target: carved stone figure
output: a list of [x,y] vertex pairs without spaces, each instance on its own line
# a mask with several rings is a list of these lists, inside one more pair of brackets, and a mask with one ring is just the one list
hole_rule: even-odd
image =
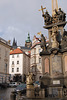
[[66,48],[67,46],[67,31],[64,30],[64,32],[62,38],[62,43],[61,41],[62,48]]
[[55,23],[65,21],[66,17],[66,13],[64,13],[61,9],[60,7],[58,11],[55,9],[55,15],[53,17],[53,23]]
[[64,21],[65,21],[66,15],[61,9],[60,7],[58,12],[59,16],[59,20]]
[[41,35],[41,39],[39,40],[41,43],[41,49],[42,47],[43,51],[46,51],[47,47],[46,46],[46,40],[44,36],[43,35],[42,33]]
[[56,25],[52,27],[52,36],[51,34],[52,40],[52,48],[57,48],[58,46],[57,37],[58,29],[58,25],[57,27]]
[[47,10],[45,13],[46,14],[41,15],[44,17],[45,25],[48,25],[52,23],[52,18],[49,14]]
[[27,77],[26,83],[29,84],[33,84],[33,74],[31,73],[29,73]]
[[59,16],[57,15],[59,15],[57,10],[55,8],[55,13],[53,17],[53,21],[51,22],[55,23],[59,22]]
[[53,41],[56,42],[57,40],[56,39],[58,28],[59,27],[56,26],[52,27],[52,35],[51,36]]

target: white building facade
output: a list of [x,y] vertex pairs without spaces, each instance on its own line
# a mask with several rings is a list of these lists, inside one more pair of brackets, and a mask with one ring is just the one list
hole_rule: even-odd
[[1,38],[0,39],[0,83],[8,83],[9,81],[10,76],[9,73],[9,58],[10,50],[11,46],[10,48],[10,43],[5,40]]
[[30,66],[30,71],[33,72],[34,76],[35,76],[35,80],[38,80],[39,82],[39,78],[43,75],[42,74],[43,70],[42,72],[41,58],[39,54],[41,51],[42,50],[40,46],[40,40],[39,42],[38,37],[37,39],[35,35],[32,42],[31,53]]
[[30,56],[26,54],[25,53],[25,52],[18,48],[10,52],[10,59],[9,68],[9,72],[11,75],[11,80],[14,81],[24,81],[24,75],[27,75],[30,69]]

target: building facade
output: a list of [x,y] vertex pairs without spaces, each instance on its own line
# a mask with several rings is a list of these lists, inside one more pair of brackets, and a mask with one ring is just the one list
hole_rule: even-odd
[[41,58],[39,54],[41,50],[42,50],[40,46],[40,42],[36,36],[35,35],[32,42],[31,53],[30,66],[30,71],[33,72],[34,76],[35,76],[35,80],[39,80],[39,79],[42,75],[42,71]]
[[9,72],[11,75],[11,80],[14,81],[24,81],[24,77],[28,74],[30,65],[30,56],[26,54],[25,53],[25,52],[18,48],[10,52],[10,61],[9,68]]
[[11,46],[10,48],[10,43],[1,38],[0,39],[0,83],[7,83],[8,82],[10,77],[9,72],[9,56],[10,50]]

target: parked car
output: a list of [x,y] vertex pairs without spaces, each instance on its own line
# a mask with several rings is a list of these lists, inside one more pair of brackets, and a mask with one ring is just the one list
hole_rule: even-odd
[[18,85],[15,89],[15,91],[16,93],[20,91],[21,91],[22,94],[25,94],[26,92],[26,84],[23,83],[23,84]]
[[11,82],[9,85],[9,87],[15,87],[19,84],[16,82]]
[[35,81],[34,86],[35,87],[40,87],[40,85],[39,81]]

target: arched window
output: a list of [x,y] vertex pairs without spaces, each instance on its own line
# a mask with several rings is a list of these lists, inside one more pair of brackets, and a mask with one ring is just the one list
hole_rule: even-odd
[[45,60],[45,73],[49,73],[49,59],[47,57]]

